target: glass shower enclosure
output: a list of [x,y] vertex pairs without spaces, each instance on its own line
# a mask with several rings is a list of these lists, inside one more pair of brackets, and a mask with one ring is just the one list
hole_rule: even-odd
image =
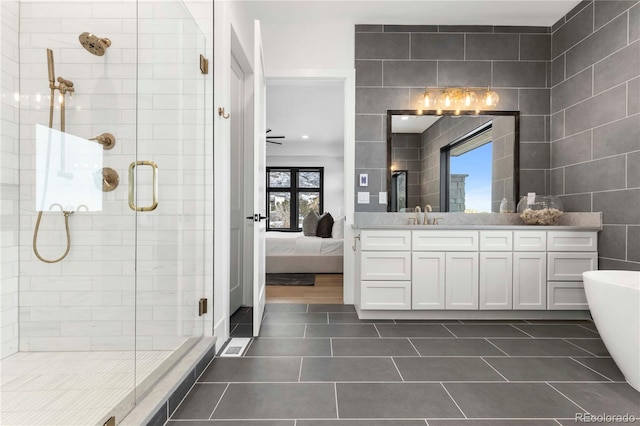
[[204,335],[204,322],[198,308],[205,291],[205,231],[208,222],[205,213],[205,77],[201,70],[200,55],[205,53],[205,38],[182,1],[2,1],[2,202],[2,424],[102,425],[113,415],[119,423],[153,384]]

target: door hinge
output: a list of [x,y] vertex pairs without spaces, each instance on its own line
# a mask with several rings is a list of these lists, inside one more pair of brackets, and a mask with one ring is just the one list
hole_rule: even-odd
[[201,298],[198,303],[198,308],[199,316],[201,316],[207,313],[207,309],[208,303],[207,298]]
[[208,74],[209,61],[208,60],[204,55],[200,54],[200,69],[202,74]]

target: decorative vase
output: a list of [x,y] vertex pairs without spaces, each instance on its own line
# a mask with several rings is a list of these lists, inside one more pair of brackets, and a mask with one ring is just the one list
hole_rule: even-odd
[[517,211],[525,224],[530,225],[552,225],[563,215],[563,205],[559,197],[551,195],[536,195],[532,203],[527,196],[522,197],[517,207]]

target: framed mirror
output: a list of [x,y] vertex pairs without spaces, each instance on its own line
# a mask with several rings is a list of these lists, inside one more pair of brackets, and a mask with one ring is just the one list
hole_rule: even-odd
[[[517,205],[519,195],[519,111],[441,111],[439,115],[434,111],[410,110],[387,110],[387,192],[389,196],[387,211],[413,210],[417,205],[424,209],[429,204],[434,212],[498,212],[501,201],[505,197]],[[398,203],[397,192],[398,178],[394,178],[395,172],[403,172],[406,179],[406,192],[402,194],[407,203],[404,207]]]

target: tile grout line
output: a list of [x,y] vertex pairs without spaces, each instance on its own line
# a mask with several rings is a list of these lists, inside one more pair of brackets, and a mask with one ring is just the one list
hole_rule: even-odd
[[458,339],[459,337],[454,333],[443,323],[439,324],[444,328],[450,333],[454,336],[454,338]]
[[403,383],[405,383],[404,377],[402,375],[393,357],[390,357],[391,360]]
[[373,323],[374,329],[375,329],[377,334],[378,334],[378,338],[382,339],[382,337],[375,323]]
[[330,347],[330,356],[333,357],[334,357],[333,344],[333,338],[331,337],[329,337]]
[[452,396],[448,390],[445,386],[443,382],[439,382],[440,384],[447,394],[451,399],[462,414],[466,420],[468,418],[461,408]]
[[411,338],[407,338],[407,339],[413,348],[417,353],[419,357],[422,357],[422,355],[417,349],[411,340]]
[[595,336],[599,336],[599,333],[588,328],[584,326],[582,325],[584,324],[574,324],[577,325],[582,328],[589,331],[595,335]]
[[532,335],[528,333],[523,330],[522,330],[515,325],[514,324],[510,324],[508,325],[523,333],[531,338],[535,339],[535,336]]
[[575,357],[570,357],[568,358],[579,364],[594,372],[603,377],[611,382],[613,382],[615,381],[608,377],[594,369],[583,363],[575,359],[573,358]]
[[220,398],[214,407],[209,417],[207,418],[212,421],[212,417],[215,411],[219,405],[227,391],[230,386],[231,383],[227,383],[227,385]]
[[307,330],[308,324],[306,323],[305,322],[304,327],[303,336],[301,337],[306,338],[307,336]]
[[481,359],[490,367],[504,379],[507,383],[510,382],[505,376],[486,360],[481,355],[480,359]]
[[298,379],[298,383],[301,383],[301,378],[302,368],[304,357],[302,356],[300,360],[299,374]]
[[589,411],[584,409],[584,408],[568,397],[548,382],[543,382],[545,383],[561,395],[574,404],[584,412],[587,413],[589,413]]
[[562,340],[571,345],[586,352],[594,357],[601,358],[601,356],[599,356],[577,345],[569,341],[565,338],[566,339],[562,339]]
[[336,414],[336,418],[339,419],[339,414],[338,398],[337,391],[337,384],[338,383],[334,382],[334,392],[335,398]]
[[510,357],[510,356],[507,352],[503,350],[495,344],[488,338],[484,338],[488,343],[492,345],[501,352],[505,354],[505,356]]

